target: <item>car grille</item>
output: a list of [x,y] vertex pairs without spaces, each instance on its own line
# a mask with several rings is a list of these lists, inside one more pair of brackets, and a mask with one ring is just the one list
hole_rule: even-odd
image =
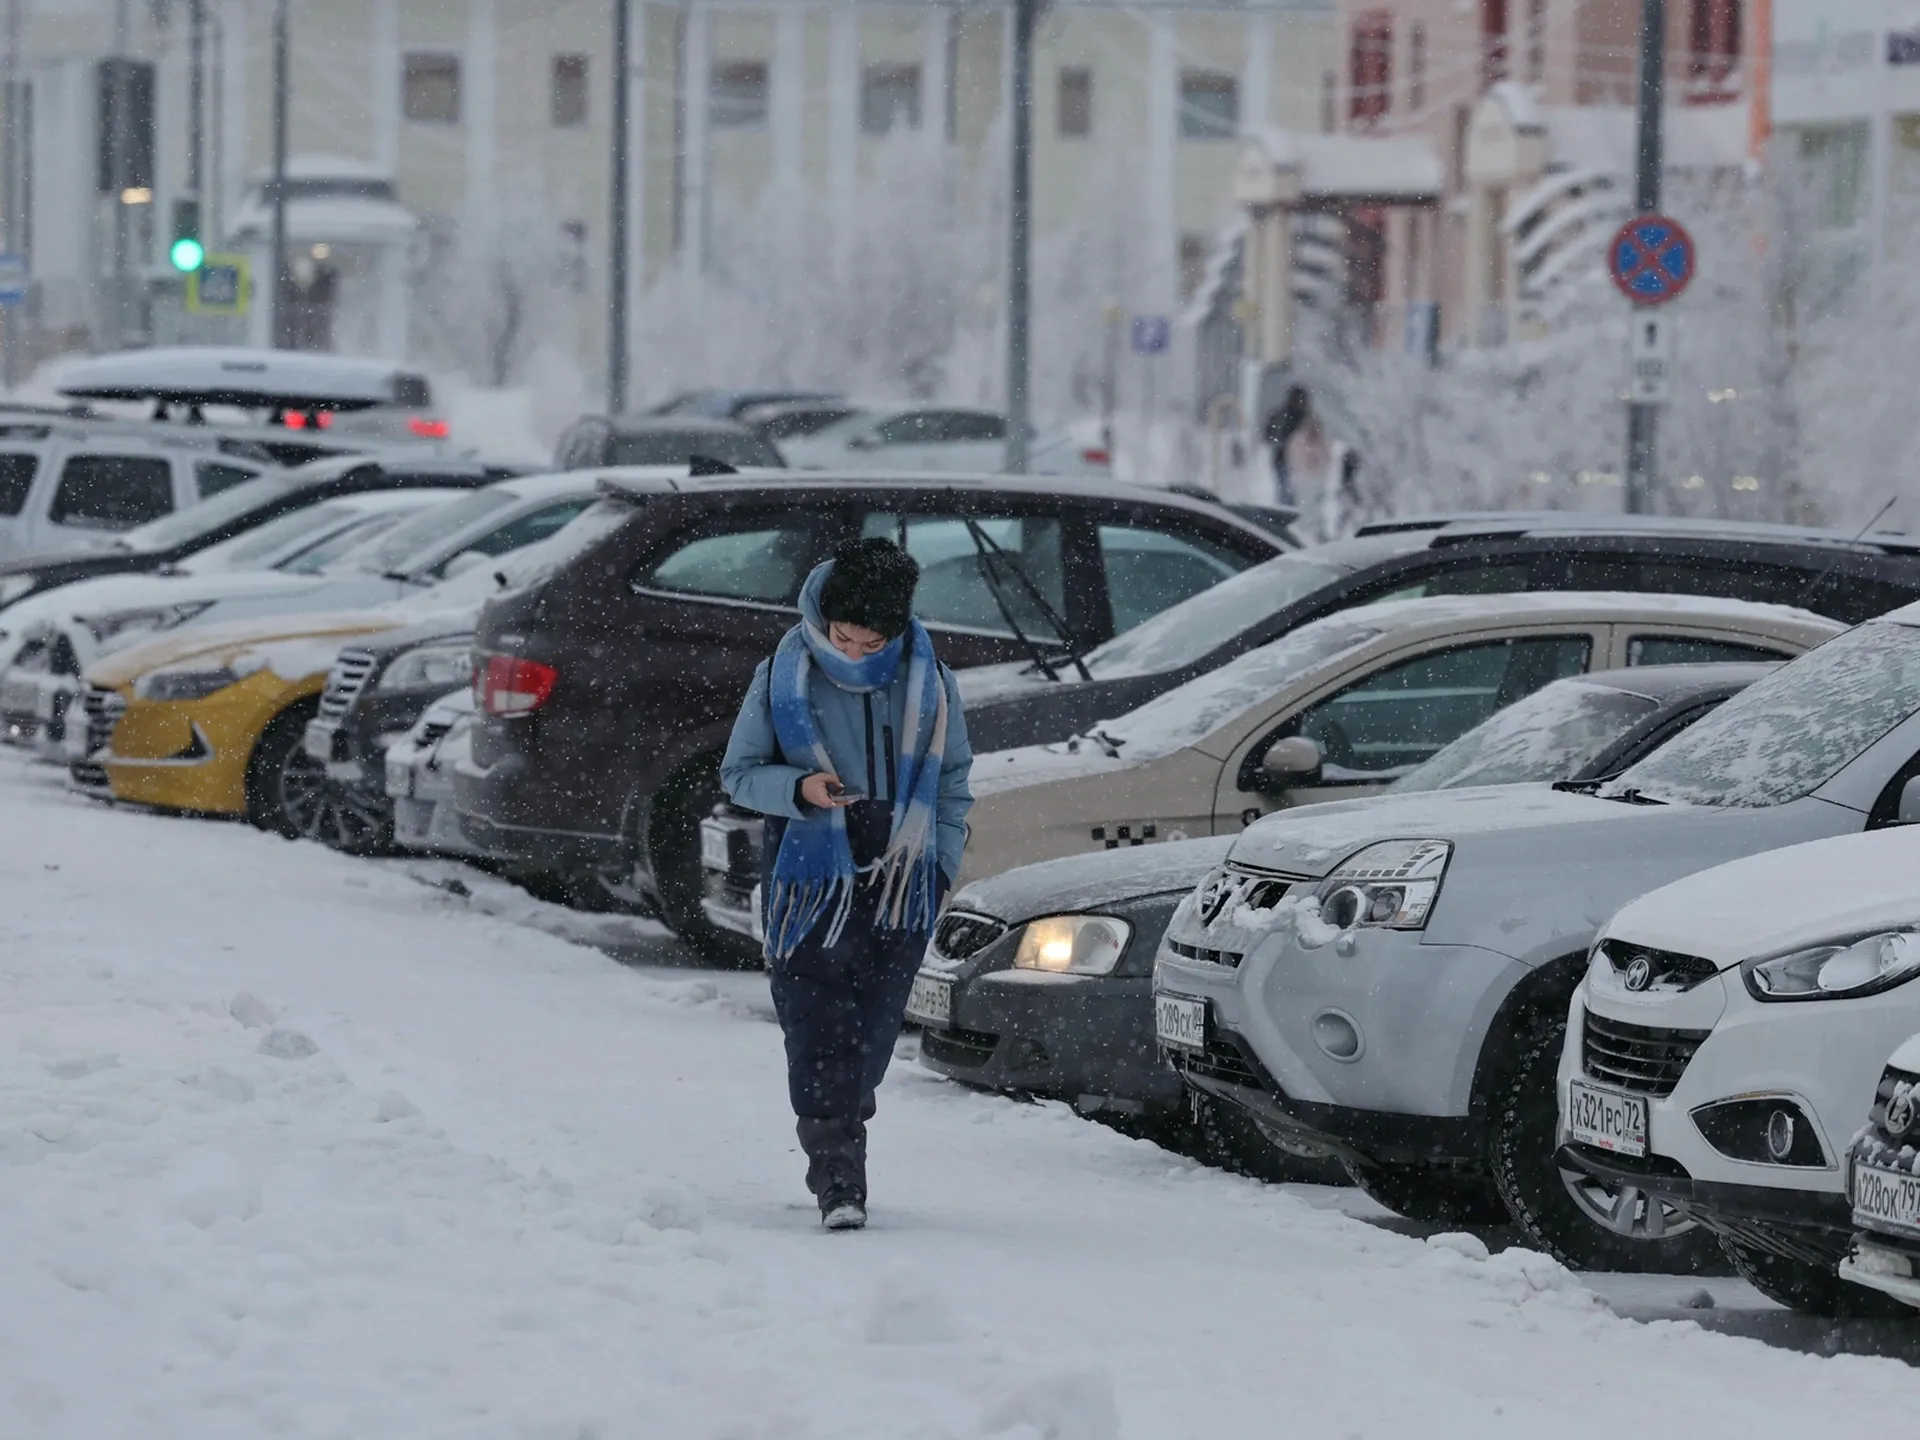
[[370,679],[377,663],[376,656],[366,650],[348,649],[340,653],[331,669],[318,706],[320,718],[337,720],[345,716]]
[[[1920,1147],[1920,1075],[1889,1067],[1880,1080],[1870,1113],[1868,1127],[1859,1135],[1855,1158],[1883,1165],[1892,1164],[1903,1150],[1911,1161],[1914,1150]],[[1897,1098],[1902,1101],[1890,1123],[1889,1116]]]
[[71,763],[70,774],[75,783],[89,789],[104,789],[108,783],[106,772],[93,758],[109,746],[114,729],[127,706],[127,700],[116,691],[89,686],[81,700],[86,728],[86,758]]
[[453,729],[452,722],[430,721],[421,725],[416,736],[416,749],[425,750],[436,744]]
[[1584,1065],[1589,1077],[1630,1090],[1660,1098],[1672,1093],[1694,1054],[1711,1031],[1654,1028],[1620,1021],[1588,1011],[1585,1020]]
[[[1601,951],[1624,986],[1640,993],[1676,993],[1688,991],[1719,974],[1719,967],[1709,959],[1630,944],[1621,940],[1608,939],[1601,944]],[[1646,980],[1638,985],[1629,984],[1628,977],[1640,960],[1646,961]]]
[[1176,1070],[1186,1075],[1203,1077],[1230,1084],[1254,1088],[1263,1088],[1259,1071],[1238,1047],[1216,1035],[1209,1035],[1204,1051],[1196,1052],[1169,1048],[1164,1052]]
[[978,1068],[985,1065],[992,1059],[999,1037],[991,1033],[957,1029],[940,1029],[928,1027],[921,1032],[921,1051],[924,1056],[937,1062],[964,1068]]
[[1244,958],[1244,953],[1229,950],[1196,946],[1170,939],[1166,943],[1174,953],[1185,958],[1237,969]]
[[959,911],[950,911],[939,920],[935,933],[935,946],[940,954],[950,959],[965,960],[981,952],[1007,931],[1007,925],[1000,920]]

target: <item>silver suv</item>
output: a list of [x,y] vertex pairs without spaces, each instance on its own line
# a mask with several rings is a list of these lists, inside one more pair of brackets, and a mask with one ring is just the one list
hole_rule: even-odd
[[[1920,604],[1847,631],[1763,679],[1604,787],[1494,787],[1336,803],[1267,817],[1251,826],[1172,917],[1155,964],[1156,1033],[1189,1085],[1246,1108],[1279,1144],[1340,1156],[1358,1184],[1381,1203],[1409,1217],[1446,1224],[1514,1218],[1544,1247],[1573,1265],[1634,1269],[1682,1264],[1708,1242],[1696,1232],[1649,1244],[1646,1223],[1622,1234],[1620,1197],[1598,1201],[1583,1176],[1558,1164],[1555,1078],[1570,1002],[1597,931],[1623,902],[1677,878],[1739,856],[1920,817]],[[1653,1074],[1680,1037],[1649,1030],[1633,1053]]]

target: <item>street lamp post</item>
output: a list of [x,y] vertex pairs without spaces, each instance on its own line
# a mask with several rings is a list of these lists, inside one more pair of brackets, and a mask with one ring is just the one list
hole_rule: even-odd
[[287,224],[287,182],[289,103],[289,39],[288,0],[276,0],[273,23],[273,113],[270,251],[268,262],[270,292],[269,307],[271,344],[278,348],[288,345],[288,316],[286,310]]
[[1027,471],[1030,400],[1030,307],[1032,99],[1032,48],[1037,0],[1013,0],[1010,109],[1009,247],[1007,285],[1007,429],[1005,469],[1018,475]]
[[628,383],[628,276],[630,80],[631,24],[630,0],[613,0],[614,53],[612,87],[609,261],[607,406],[609,415],[618,416],[626,410]]
[[[1665,76],[1666,0],[1642,0],[1637,124],[1635,206],[1636,215],[1652,215],[1660,209],[1663,159],[1663,115]],[[1624,507],[1628,513],[1645,513],[1649,508],[1657,467],[1657,405],[1640,401],[1629,401]]]

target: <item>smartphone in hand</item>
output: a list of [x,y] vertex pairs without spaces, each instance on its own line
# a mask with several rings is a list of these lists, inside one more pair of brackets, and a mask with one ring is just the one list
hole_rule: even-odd
[[827,786],[828,794],[836,804],[847,805],[868,798],[864,793],[848,790],[841,784],[829,782]]

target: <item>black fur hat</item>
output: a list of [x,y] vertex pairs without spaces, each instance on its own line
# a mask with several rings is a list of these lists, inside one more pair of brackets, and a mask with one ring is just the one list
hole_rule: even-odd
[[836,548],[832,568],[825,579],[819,599],[823,620],[858,625],[891,638],[906,630],[911,618],[913,596],[919,573],[918,563],[894,542],[877,536],[844,542]]

